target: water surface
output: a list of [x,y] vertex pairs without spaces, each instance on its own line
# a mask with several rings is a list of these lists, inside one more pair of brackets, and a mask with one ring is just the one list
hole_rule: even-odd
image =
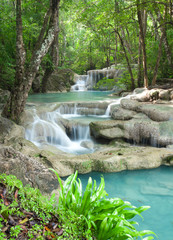
[[[89,176],[90,176],[97,181],[98,186],[100,182],[100,178],[103,174],[105,181],[105,188],[110,197],[119,197],[130,202],[135,206],[151,206],[151,208],[143,213],[144,221],[139,216],[135,219],[140,223],[139,228],[141,230],[150,230],[154,231],[157,235],[159,240],[173,240],[173,167],[163,167],[163,166],[156,169],[147,170],[129,171],[125,171],[117,173],[104,173],[94,172],[84,175],[79,175],[84,187],[86,186]],[[156,237],[153,239],[157,239]]]
[[[75,92],[57,93],[49,93],[35,94],[29,95],[27,102],[42,102],[46,103],[57,102],[67,102],[74,101],[72,102],[87,101],[97,101],[110,100],[112,97],[108,95],[112,94],[111,93],[110,91],[81,91],[83,92],[78,91],[80,92]],[[115,97],[115,96],[113,97],[114,99]]]

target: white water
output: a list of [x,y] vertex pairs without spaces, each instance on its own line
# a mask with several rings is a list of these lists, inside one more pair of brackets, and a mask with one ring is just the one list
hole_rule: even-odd
[[25,134],[26,139],[32,142],[37,146],[43,148],[48,145],[52,145],[65,152],[79,154],[93,152],[93,149],[91,149],[85,148],[81,146],[82,142],[89,141],[93,142],[92,141],[90,135],[89,126],[82,125],[78,124],[74,126],[72,126],[71,137],[72,138],[68,137],[65,131],[61,125],[60,122],[63,121],[62,116],[58,111],[50,112],[45,113],[40,116],[37,115],[36,110],[34,116],[34,121],[28,125],[26,129]]
[[[65,152],[79,154],[92,152],[94,151],[93,147],[88,148],[84,142],[92,142],[88,125],[86,125],[79,123],[79,118],[83,116],[95,116],[100,119],[109,118],[112,106],[120,104],[121,99],[128,99],[138,94],[134,93],[128,96],[113,100],[108,106],[104,114],[104,109],[99,109],[99,102],[97,106],[96,102],[93,106],[89,104],[88,106],[82,103],[62,103],[60,107],[56,111],[44,113],[38,115],[35,109],[34,115],[34,119],[32,123],[28,124],[26,131],[26,138],[32,142],[36,145],[42,148],[47,145],[52,145]],[[68,121],[74,121],[75,118],[78,118],[78,122],[71,123]],[[101,114],[101,110],[103,110],[103,115]],[[145,94],[145,92],[137,95]],[[81,147],[85,145],[87,147]]]
[[75,76],[76,82],[76,84],[71,87],[71,91],[82,91],[93,90],[96,85],[98,81],[104,78],[111,79],[118,77],[121,73],[120,74],[120,69],[115,69],[115,66],[107,68],[95,70],[89,70],[87,73],[87,75],[77,75]]
[[89,76],[85,75],[78,75],[77,78],[76,84],[71,87],[71,91],[86,91],[87,90],[86,87],[87,77]]
[[127,97],[122,97],[115,100],[109,104],[106,110],[105,115],[106,116],[108,117],[109,115],[110,117],[111,107],[115,105],[119,105],[122,99],[130,99],[131,97],[138,96],[140,99],[142,96],[146,96],[145,95],[148,90],[143,91],[142,93],[136,94],[135,91],[134,89],[134,92],[132,94],[125,96]]

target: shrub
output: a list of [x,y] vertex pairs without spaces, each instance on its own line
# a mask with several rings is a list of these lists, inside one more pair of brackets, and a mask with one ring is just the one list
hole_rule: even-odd
[[[119,198],[114,198],[108,199],[105,197],[109,195],[105,192],[105,183],[103,177],[101,178],[101,182],[98,188],[95,180],[93,185],[93,182],[90,177],[84,193],[82,187],[81,180],[77,178],[77,172],[74,174],[68,177],[63,185],[61,180],[59,176],[55,170],[51,169],[56,174],[61,188],[59,198],[59,211],[65,212],[70,214],[71,213],[75,214],[78,218],[82,219],[82,224],[86,229],[85,231],[87,239],[92,239],[93,236],[100,240],[110,240],[117,239],[115,240],[138,239],[139,236],[142,240],[144,235],[148,235],[155,234],[152,232],[147,230],[141,231],[137,231],[134,225],[139,223],[131,220],[133,218],[137,215],[141,216],[141,213],[151,207],[145,206],[139,207],[137,208],[131,205],[130,203]],[[150,240],[154,237],[150,236],[143,239]]]
[[99,80],[94,88],[96,90],[112,90],[116,84],[116,80],[114,79],[110,79],[104,78],[100,80]]

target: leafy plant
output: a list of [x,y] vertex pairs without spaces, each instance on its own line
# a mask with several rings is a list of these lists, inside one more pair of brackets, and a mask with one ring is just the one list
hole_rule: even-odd
[[110,79],[104,78],[100,80],[99,80],[96,85],[95,88],[95,89],[100,90],[112,90],[116,84],[116,80],[114,79]]
[[[101,178],[101,182],[98,188],[95,180],[94,185],[90,177],[84,193],[82,187],[81,180],[77,178],[77,171],[72,175],[67,178],[63,185],[61,180],[58,174],[55,170],[51,169],[56,174],[61,188],[59,198],[59,211],[68,212],[73,212],[78,216],[83,218],[88,231],[92,231],[92,232],[98,240],[110,240],[115,239],[117,240],[134,239],[142,238],[147,234],[151,235],[154,232],[143,230],[145,231],[137,231],[134,226],[137,222],[130,220],[137,215],[141,216],[141,213],[151,207],[145,206],[139,207],[137,208],[133,206],[128,202],[124,201],[119,198],[106,199],[107,194],[105,190],[105,183],[103,177]],[[154,238],[151,236],[145,238],[145,240],[150,240]]]

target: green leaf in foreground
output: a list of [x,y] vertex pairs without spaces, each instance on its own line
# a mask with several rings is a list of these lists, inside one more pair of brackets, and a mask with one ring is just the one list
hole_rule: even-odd
[[113,198],[109,199],[105,197],[109,195],[105,192],[105,184],[104,179],[102,176],[100,185],[97,187],[95,180],[93,185],[92,178],[89,178],[85,191],[83,191],[82,186],[80,179],[77,179],[77,171],[73,174],[67,178],[63,186],[61,180],[58,174],[55,170],[51,169],[56,174],[61,188],[60,192],[59,201],[59,210],[66,212],[66,218],[68,218],[68,213],[73,214],[83,219],[83,224],[86,234],[88,231],[89,235],[85,235],[88,239],[92,239],[103,240],[114,240],[112,239],[121,240],[138,239],[140,236],[140,239],[147,240],[153,239],[152,235],[156,235],[151,231],[146,230],[142,231],[137,231],[134,225],[139,224],[135,221],[129,221],[137,215],[142,217],[141,213],[151,207],[148,206],[142,206],[137,208],[133,206],[128,202],[124,201],[119,198]]

